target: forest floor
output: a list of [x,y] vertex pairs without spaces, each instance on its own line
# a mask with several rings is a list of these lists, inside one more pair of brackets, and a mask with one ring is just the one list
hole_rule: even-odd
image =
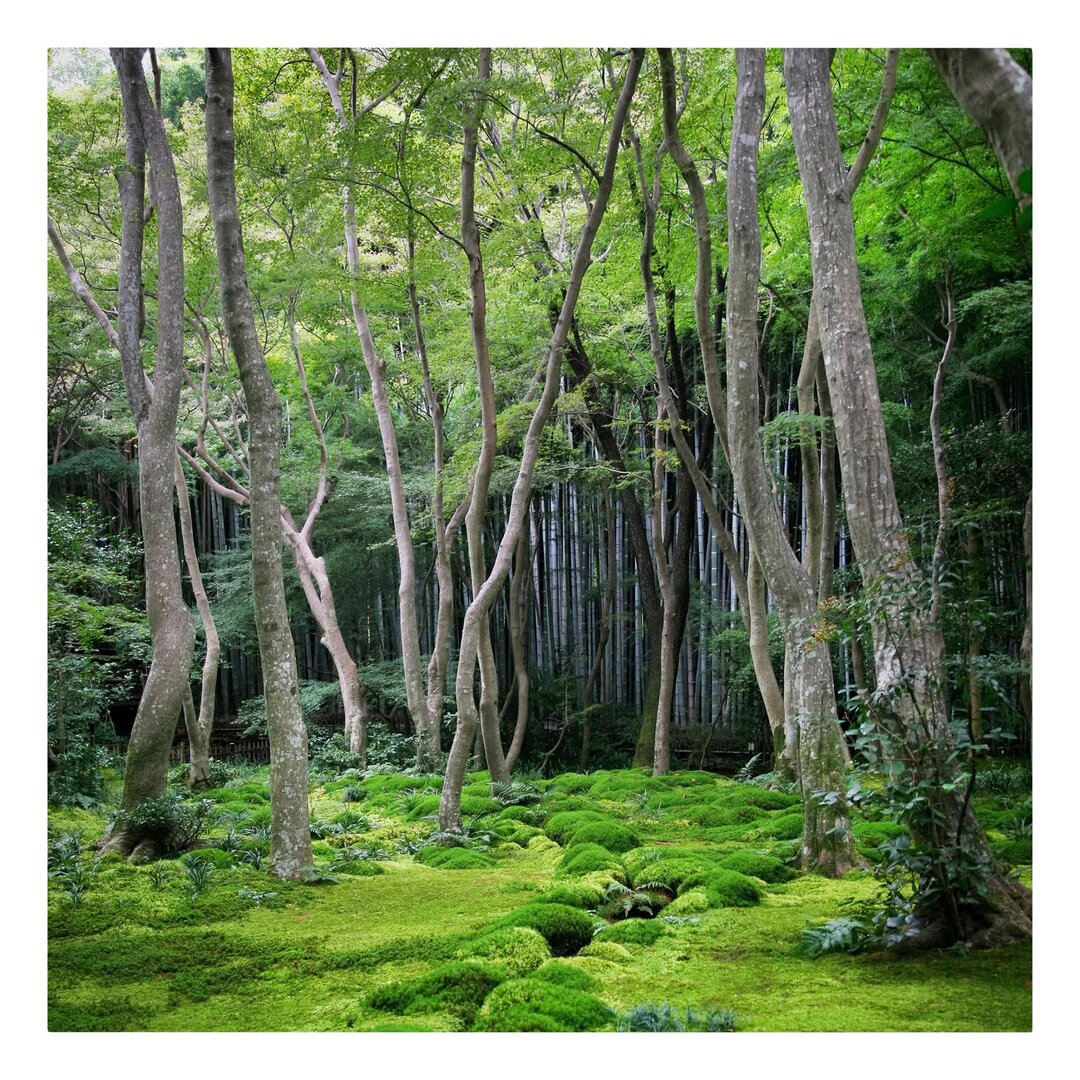
[[[348,774],[310,789],[317,872],[309,883],[282,883],[267,872],[269,804],[266,770],[246,769],[203,797],[213,802],[213,821],[203,846],[178,858],[134,867],[113,854],[99,859],[89,846],[106,830],[104,810],[50,809],[49,1026],[51,1031],[315,1031],[596,1030],[669,1028],[674,1019],[697,1030],[784,1031],[1029,1031],[1033,1022],[1030,944],[985,951],[838,953],[809,958],[803,946],[805,928],[859,912],[881,885],[863,868],[835,881],[790,870],[802,826],[797,796],[696,771],[655,779],[641,771],[612,771],[517,783],[492,797],[486,774],[471,774],[463,799],[469,844],[457,848],[429,844],[440,781],[439,777]],[[1030,800],[1004,785],[978,794],[975,804],[998,854],[1030,885]],[[858,820],[853,827],[860,852],[872,864],[879,843],[900,831],[889,822]],[[619,907],[639,917],[615,919]]]

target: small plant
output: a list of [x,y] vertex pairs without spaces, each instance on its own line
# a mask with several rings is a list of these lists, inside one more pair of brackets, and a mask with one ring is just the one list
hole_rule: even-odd
[[491,797],[503,806],[524,805],[538,803],[542,800],[543,796],[536,784],[525,781],[516,780],[509,782],[496,782],[491,785]]
[[76,865],[84,850],[81,831],[65,834],[49,842],[48,849],[47,864],[50,872],[70,868]]
[[342,800],[345,804],[362,802],[365,797],[365,793],[362,787],[355,785],[350,785],[342,790]]
[[603,901],[597,909],[597,914],[608,920],[615,920],[636,917],[653,918],[658,910],[671,901],[672,895],[661,882],[647,882],[635,888],[628,887],[614,880],[608,886]]
[[[256,823],[248,826],[243,829],[243,834],[253,839],[266,842],[270,841],[272,833],[271,824],[267,823]],[[312,833],[313,838],[321,838]]]
[[190,894],[193,901],[197,899],[207,888],[214,869],[213,863],[209,859],[199,856],[184,861],[184,866],[188,877]]
[[318,867],[313,866],[304,868],[300,879],[303,883],[311,885],[338,884],[339,878],[328,872]]
[[631,1009],[616,1020],[616,1030],[620,1032],[734,1032],[739,1018],[732,1010],[716,1010],[696,1009],[687,1005],[684,1011],[678,1011],[668,1003],[646,1002]]
[[735,782],[740,783],[747,783],[754,777],[757,766],[762,756],[760,753],[756,753],[735,773],[734,778]]
[[244,837],[236,831],[235,827],[230,827],[225,834],[214,841],[215,846],[221,850],[227,852],[238,852],[244,847]]
[[804,929],[801,946],[803,954],[810,958],[815,958],[828,953],[843,952],[857,952],[866,945],[868,934],[864,921],[852,918],[840,917],[818,926],[809,926]]
[[276,891],[258,891],[244,885],[237,893],[238,897],[251,903],[256,906],[260,906],[263,901],[277,896]]
[[149,869],[149,876],[151,885],[155,891],[160,891],[171,877],[172,874],[168,863],[162,860],[159,860],[152,863]]
[[161,796],[146,800],[129,812],[121,811],[117,817],[117,824],[134,835],[138,841],[149,841],[157,845],[163,852],[172,853],[190,850],[205,835],[214,818],[214,803],[208,799],[201,799],[194,803],[187,802],[179,793],[170,792]]
[[240,851],[239,856],[241,861],[250,865],[256,870],[260,870],[264,859],[264,854],[261,848],[257,847],[245,847]]

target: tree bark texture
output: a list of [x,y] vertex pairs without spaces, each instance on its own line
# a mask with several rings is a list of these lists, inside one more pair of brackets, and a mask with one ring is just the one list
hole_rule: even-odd
[[[139,435],[139,490],[145,566],[146,604],[152,643],[152,660],[129,742],[121,807],[127,811],[164,793],[172,740],[189,686],[189,676],[194,647],[194,622],[183,598],[173,503],[176,423],[182,377],[184,273],[181,199],[174,166],[162,123],[149,97],[142,66],[143,49],[112,49],[111,54],[120,79],[126,139],[125,163],[119,174],[122,215],[121,256],[117,337],[125,386]],[[158,213],[157,345],[153,388],[144,372],[140,342],[143,320],[142,262],[144,217],[145,163],[148,157]],[[106,846],[126,853],[131,850],[132,839],[121,825]]]
[[[843,755],[828,644],[814,637],[816,600],[810,578],[793,553],[764,468],[759,429],[758,372],[758,288],[761,254],[757,201],[757,155],[765,101],[764,50],[736,50],[738,75],[737,94],[728,169],[728,269],[727,314],[728,416],[732,471],[750,538],[780,611],[794,669],[784,675],[793,681],[800,783],[803,791],[805,816],[802,851],[803,867],[837,877],[852,868],[854,853],[846,804]],[[817,791],[840,792],[836,800],[827,804],[811,797]]]
[[206,119],[208,191],[215,238],[223,314],[247,404],[249,457],[251,480],[251,534],[253,597],[260,650],[271,755],[271,863],[276,874],[285,879],[302,878],[312,862],[307,795],[307,734],[300,711],[295,652],[289,622],[283,585],[280,485],[280,404],[255,328],[247,282],[244,249],[235,191],[232,63],[230,49],[207,49],[206,54]]

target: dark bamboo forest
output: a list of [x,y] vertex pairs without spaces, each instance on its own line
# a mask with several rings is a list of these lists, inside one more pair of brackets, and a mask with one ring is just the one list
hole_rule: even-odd
[[51,49],[48,58],[48,1018],[50,1031],[535,1032],[1031,1031],[1032,1027],[1032,50],[324,47]]

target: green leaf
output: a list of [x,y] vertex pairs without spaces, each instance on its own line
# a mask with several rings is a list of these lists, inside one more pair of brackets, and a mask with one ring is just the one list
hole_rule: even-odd
[[995,200],[986,206],[980,213],[980,217],[987,220],[991,220],[1001,218],[1007,216],[1017,209],[1019,204],[1013,196],[1004,196]]
[[1028,194],[1032,194],[1032,169],[1027,169],[1018,176],[1017,181],[1017,185],[1020,190]]

